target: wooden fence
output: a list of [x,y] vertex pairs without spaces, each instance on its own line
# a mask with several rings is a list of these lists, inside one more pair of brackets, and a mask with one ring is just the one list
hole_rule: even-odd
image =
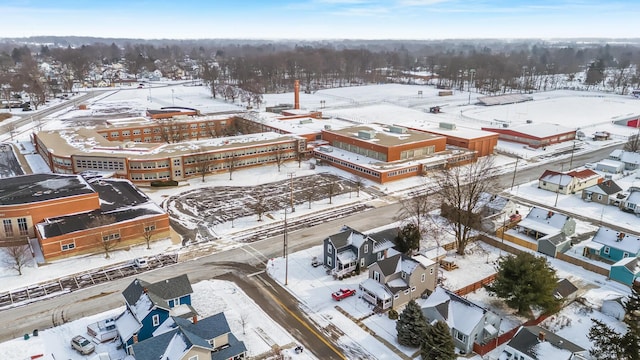
[[485,285],[487,285],[491,283],[495,280],[496,275],[495,273],[491,275],[474,283],[471,284],[457,290],[454,293],[460,296],[463,296],[470,293],[475,291],[481,288]]
[[537,325],[546,319],[553,314],[543,314],[537,318],[528,321],[506,332],[494,339],[485,344],[474,343],[473,347],[473,351],[479,355],[482,356],[498,347],[499,346],[507,342],[513,338],[521,326],[526,326]]

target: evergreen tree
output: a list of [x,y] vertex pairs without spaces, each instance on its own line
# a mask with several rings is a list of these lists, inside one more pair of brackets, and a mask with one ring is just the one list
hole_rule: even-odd
[[507,305],[518,310],[518,314],[528,315],[532,306],[537,306],[547,312],[557,309],[561,302],[552,295],[557,286],[558,279],[554,271],[543,257],[538,257],[526,251],[515,256],[511,255],[501,258],[499,262],[497,276],[493,283],[485,287],[487,291],[505,300]]
[[395,239],[396,249],[402,253],[409,253],[413,251],[419,249],[421,236],[419,228],[413,223],[408,223],[401,229]]
[[455,352],[455,346],[448,325],[442,321],[438,321],[434,326],[428,325],[423,344],[422,342],[421,352],[422,360],[453,360],[457,359]]
[[619,334],[611,327],[598,320],[592,320],[594,324],[589,331],[588,338],[594,345],[589,351],[594,360],[600,360],[640,360],[640,284],[634,282],[631,295],[624,305],[625,309],[625,315],[624,322],[627,326],[627,332],[623,335]]
[[400,315],[396,324],[396,326],[398,341],[401,345],[416,347],[420,346],[423,340],[427,326],[426,320],[419,305],[414,300],[410,300],[403,311]]

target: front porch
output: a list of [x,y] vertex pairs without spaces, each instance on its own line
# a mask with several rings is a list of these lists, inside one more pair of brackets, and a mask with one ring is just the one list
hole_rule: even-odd
[[369,278],[362,282],[359,287],[362,292],[362,298],[366,301],[380,309],[385,310],[392,308],[393,304],[393,297],[391,293],[387,290],[385,286],[379,283],[374,280]]

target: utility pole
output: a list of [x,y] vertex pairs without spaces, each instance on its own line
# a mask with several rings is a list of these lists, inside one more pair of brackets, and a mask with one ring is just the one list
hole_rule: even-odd
[[558,199],[560,187],[562,183],[563,173],[563,164],[561,164],[561,169],[560,178],[559,182],[557,186],[556,196],[554,206],[555,208],[557,205]]
[[287,209],[285,208],[284,229],[284,234],[283,239],[284,245],[283,252],[283,256],[285,259],[285,277],[284,286],[288,285],[288,238],[287,217]]
[[290,179],[290,205],[292,214],[294,212],[295,212],[294,202],[293,193],[293,180],[295,173],[293,172],[289,172],[288,175]]
[[572,152],[571,153],[569,169],[570,171],[572,168],[572,164],[575,150],[576,142],[577,141],[573,140]]
[[517,169],[519,158],[520,157],[517,157],[514,169],[514,173],[513,174],[511,186],[510,190],[512,190],[514,186],[516,175]]

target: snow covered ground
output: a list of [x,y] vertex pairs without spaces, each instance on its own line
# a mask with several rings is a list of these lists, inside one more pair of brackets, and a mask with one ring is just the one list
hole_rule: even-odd
[[[495,107],[481,107],[474,105],[477,93],[456,92],[451,97],[438,97],[434,87],[390,84],[321,90],[311,94],[300,93],[302,107],[349,119],[355,122],[393,122],[399,118],[415,121],[446,121],[470,128],[478,128],[495,118],[508,120],[516,123],[531,119],[536,123],[559,122],[565,125],[593,130],[608,131],[615,135],[607,144],[624,142],[623,138],[637,130],[610,124],[613,119],[637,112],[638,99],[584,92],[557,91],[534,94],[531,102]],[[212,99],[206,87],[159,83],[143,89],[126,89],[107,93],[87,103],[89,110],[77,110],[74,100],[66,100],[68,106],[38,124],[29,124],[15,131],[19,134],[14,141],[27,142],[32,127],[55,130],[65,126],[74,118],[97,116],[113,116],[116,111],[139,116],[146,110],[172,105],[194,107],[206,112],[242,110],[242,105]],[[312,257],[318,255],[319,248],[312,248],[289,256],[289,289],[308,309],[311,317],[322,325],[334,324],[345,334],[341,340],[343,348],[354,357],[393,359],[395,354],[335,309],[329,293],[345,285],[356,287],[360,277],[353,277],[338,283],[327,276],[321,268],[312,268],[309,264]],[[46,272],[30,265],[20,277],[5,268],[0,269],[1,290],[8,290],[53,278],[150,254],[177,250],[179,246],[168,239],[155,242],[149,251],[142,246],[114,252],[108,261],[101,254],[57,261],[46,266]],[[177,189],[143,189],[159,205],[169,196],[192,188],[235,185],[248,186],[286,179],[289,171],[298,176],[324,171],[350,177],[334,167],[317,167],[312,171],[306,162],[299,169],[297,163],[286,163],[281,173],[273,166],[234,171],[234,180],[230,182],[226,173],[207,176],[205,183],[193,178]],[[490,247],[480,256],[470,256],[456,259],[461,269],[443,273],[446,285],[454,289],[472,281],[468,276],[472,273],[481,278],[491,273],[493,268],[491,264],[500,253]],[[20,359],[22,355],[10,351],[41,346],[43,352],[58,351],[46,344],[58,342],[66,349],[69,337],[87,326],[82,319],[68,329],[42,331],[39,337],[28,340],[29,347],[20,346],[21,339],[0,345],[0,358]],[[584,202],[576,195],[558,195],[558,208],[575,209],[594,218],[621,222],[622,226],[637,227],[638,219],[617,209]],[[543,165],[545,156],[573,144],[561,144],[535,150],[522,145],[500,141],[498,149],[519,156],[518,168]],[[623,293],[629,289],[581,269],[553,262],[561,273],[575,276],[591,286],[607,288]],[[216,226],[215,233],[224,237],[252,227],[282,221],[285,213],[274,213],[259,225],[254,216],[234,220],[233,227],[228,223]],[[512,192],[516,195],[553,205],[556,197],[555,193],[537,189],[536,182],[515,187]],[[394,327],[386,317],[377,315],[365,319],[365,325],[394,345]],[[424,179],[416,177],[383,185],[366,184],[389,194],[401,194],[412,188],[424,185]],[[372,310],[360,299],[354,297],[341,302],[340,306],[352,316],[360,319]],[[318,211],[354,202],[370,201],[368,197],[355,198],[355,193],[334,198],[332,205],[316,202],[310,211]],[[262,107],[293,102],[293,93],[265,95]],[[35,172],[46,172],[46,166],[27,144],[24,153]],[[230,319],[238,319],[238,314],[227,314],[235,334],[247,341],[247,345],[256,354],[262,351],[253,339],[241,337]],[[282,282],[283,259],[273,259],[268,271]],[[513,171],[515,158],[496,156],[496,163],[506,172]],[[433,105],[443,105],[443,117],[427,114],[424,110]],[[587,151],[603,144],[586,141],[580,144],[578,152]],[[625,189],[625,184],[636,185],[637,179],[632,175],[616,180]],[[211,282],[206,285],[230,290],[234,285]],[[306,206],[299,206],[295,216],[307,214]],[[578,231],[592,231],[590,224],[581,224]],[[284,334],[281,341],[286,344],[293,340],[290,335]],[[395,344],[404,354],[412,354],[415,349],[404,349]],[[572,324],[576,327],[578,315],[572,314]],[[14,113],[13,121],[28,114]],[[71,358],[76,354],[69,353],[61,356]],[[0,139],[9,140],[8,134],[3,134]],[[256,327],[268,327],[259,323]]]

